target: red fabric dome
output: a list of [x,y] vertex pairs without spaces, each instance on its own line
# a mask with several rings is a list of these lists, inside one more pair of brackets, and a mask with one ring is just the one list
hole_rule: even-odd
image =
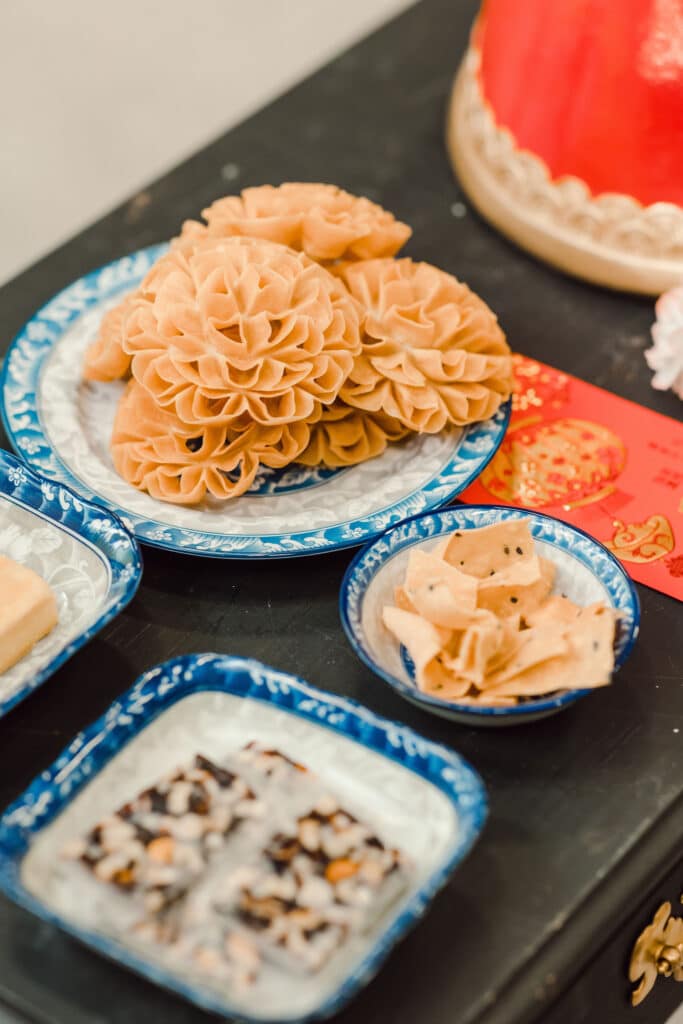
[[594,194],[619,191],[647,205],[662,200],[683,205],[683,0],[522,0],[487,0],[473,40],[481,50],[481,85],[498,124],[509,129],[520,148],[531,150],[547,164],[553,179],[570,174],[584,180]]

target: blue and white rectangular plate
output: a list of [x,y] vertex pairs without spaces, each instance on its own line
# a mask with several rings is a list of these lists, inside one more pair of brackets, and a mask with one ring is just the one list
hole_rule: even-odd
[[40,477],[7,452],[0,450],[0,553],[28,566],[44,578],[54,592],[58,608],[58,624],[27,655],[0,676],[0,717],[49,677],[65,661],[125,607],[135,593],[143,571],[137,542],[116,516],[80,498],[68,488]]
[[[58,925],[98,951],[208,1010],[250,1021],[301,1021],[333,1014],[375,974],[393,946],[424,913],[430,901],[478,838],[486,816],[486,796],[479,777],[457,754],[344,698],[327,694],[290,675],[241,658],[208,654],[183,656],[148,671],[106,714],[75,739],[50,769],[43,773],[0,819],[0,889],[21,906]],[[132,946],[89,899],[73,900],[73,885],[64,883],[69,866],[57,856],[62,847],[162,775],[199,752],[218,761],[252,740],[272,746],[312,769],[346,806],[369,822],[383,840],[402,849],[412,861],[407,889],[366,932],[353,936],[316,974],[291,976],[272,965],[247,992],[231,992],[224,981],[209,982],[191,966],[173,967],[158,953]]]

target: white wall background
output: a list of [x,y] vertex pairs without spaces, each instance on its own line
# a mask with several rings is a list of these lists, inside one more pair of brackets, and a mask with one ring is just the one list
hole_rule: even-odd
[[150,181],[410,4],[412,0],[0,0],[0,283]]

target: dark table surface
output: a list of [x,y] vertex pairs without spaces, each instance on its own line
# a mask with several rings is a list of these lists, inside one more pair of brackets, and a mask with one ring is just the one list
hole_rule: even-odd
[[[683,669],[681,604],[642,587],[642,638],[614,686],[541,723],[500,731],[473,730],[442,721],[408,705],[363,667],[344,640],[337,613],[337,594],[349,551],[296,562],[213,562],[146,549],[144,583],[126,611],[0,724],[0,800],[8,802],[146,668],[180,652],[212,650],[255,656],[332,691],[347,694],[461,752],[480,771],[490,792],[490,819],[482,840],[415,931],[397,948],[378,977],[338,1019],[391,1024],[537,1020],[624,920],[627,911],[675,861],[683,823]],[[517,251],[472,212],[451,174],[442,142],[446,100],[476,6],[474,0],[426,0],[167,175],[0,290],[0,345],[4,349],[27,318],[62,286],[102,263],[173,234],[181,223],[224,192],[253,184],[286,180],[329,180],[382,202],[415,228],[406,253],[436,263],[466,280],[495,308],[514,348],[679,419],[678,399],[652,391],[642,353],[649,342],[652,302],[607,292],[566,278]],[[32,1019],[62,1024],[152,1022],[199,1024],[208,1016],[99,958],[13,906],[0,901],[0,997]],[[466,216],[455,217],[450,207],[463,200]]]

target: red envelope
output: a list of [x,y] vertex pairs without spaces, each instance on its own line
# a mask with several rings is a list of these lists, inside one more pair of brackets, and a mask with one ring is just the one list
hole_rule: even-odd
[[516,355],[514,359],[515,385],[511,423],[499,451],[477,481],[460,496],[464,502],[515,505],[548,513],[585,530],[606,545],[622,562],[633,579],[683,601],[683,424],[538,362]]

